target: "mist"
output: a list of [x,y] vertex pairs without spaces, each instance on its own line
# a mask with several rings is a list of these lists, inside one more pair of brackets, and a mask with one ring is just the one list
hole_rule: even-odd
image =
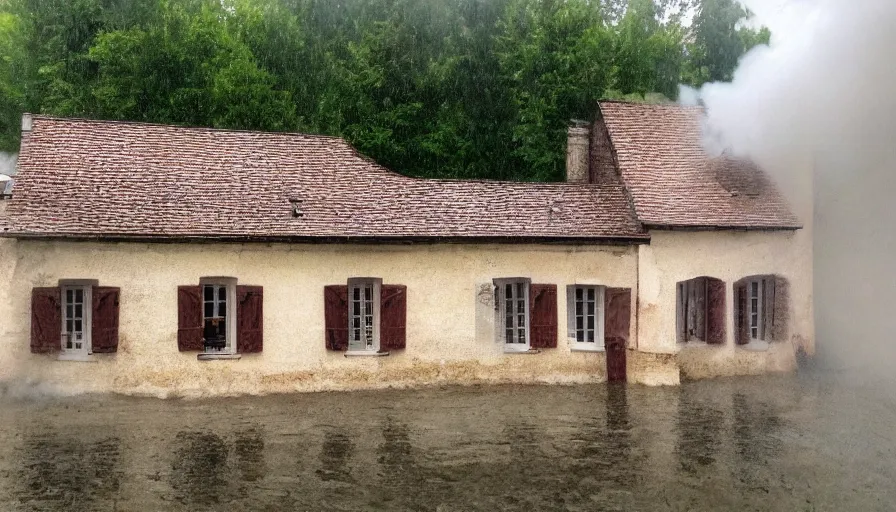
[[[890,328],[896,302],[895,233],[892,222],[896,215],[896,74],[890,53],[896,46],[896,2],[885,0],[845,2],[841,0],[789,1],[749,0],[744,2],[756,15],[751,23],[764,24],[772,30],[770,45],[757,47],[743,57],[731,83],[706,84],[700,91],[685,91],[684,102],[702,101],[706,108],[707,148],[712,151],[724,148],[757,161],[776,178],[784,192],[792,199],[798,214],[814,233],[814,280],[817,348],[823,360],[840,365],[889,375],[896,365],[896,342]],[[801,178],[799,169],[814,168],[814,185]]]

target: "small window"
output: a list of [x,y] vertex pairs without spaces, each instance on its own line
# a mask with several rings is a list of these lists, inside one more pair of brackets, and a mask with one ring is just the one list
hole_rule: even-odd
[[604,310],[605,290],[604,286],[588,285],[571,285],[567,291],[569,335],[574,339],[576,349],[599,350],[604,350]]
[[66,285],[61,287],[62,303],[62,349],[64,354],[75,355],[88,355],[91,351],[91,290],[92,286],[76,285]]
[[748,284],[749,295],[748,304],[749,332],[751,340],[758,340],[762,339],[762,331],[761,327],[763,324],[762,310],[763,298],[763,280],[750,280]]
[[494,281],[496,293],[497,323],[499,338],[503,341],[505,350],[514,351],[528,351],[530,347],[529,326],[529,292],[530,280],[521,278],[512,279],[498,279]]
[[676,288],[676,338],[679,343],[702,342],[717,344],[724,343],[725,333],[725,285],[721,280],[710,277],[699,277],[677,283]]
[[354,278],[348,280],[349,336],[348,351],[353,352],[378,352],[380,345],[380,304],[381,280],[372,278]]

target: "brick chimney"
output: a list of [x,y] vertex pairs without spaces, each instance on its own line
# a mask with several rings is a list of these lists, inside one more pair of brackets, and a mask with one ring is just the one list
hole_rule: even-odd
[[589,183],[589,170],[590,136],[591,129],[589,123],[585,121],[573,120],[568,129],[566,168],[566,181],[570,183]]

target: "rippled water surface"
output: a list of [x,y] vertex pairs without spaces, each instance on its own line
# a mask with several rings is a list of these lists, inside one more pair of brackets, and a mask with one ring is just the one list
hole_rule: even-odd
[[896,394],[870,383],[856,384],[835,373],[810,376],[748,378],[688,383],[679,388],[513,386],[318,394],[191,401],[94,396],[57,399],[0,399],[0,510],[442,510],[896,510]]

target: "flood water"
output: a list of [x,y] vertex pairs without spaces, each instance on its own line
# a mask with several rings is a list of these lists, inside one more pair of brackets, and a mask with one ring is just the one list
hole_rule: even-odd
[[822,374],[703,381],[662,389],[633,386],[509,386],[317,394],[206,400],[165,400],[103,396],[0,400],[0,510],[76,511],[81,510],[431,510],[435,511],[502,510],[894,510],[896,494],[896,395],[869,382],[858,384],[831,372]]

